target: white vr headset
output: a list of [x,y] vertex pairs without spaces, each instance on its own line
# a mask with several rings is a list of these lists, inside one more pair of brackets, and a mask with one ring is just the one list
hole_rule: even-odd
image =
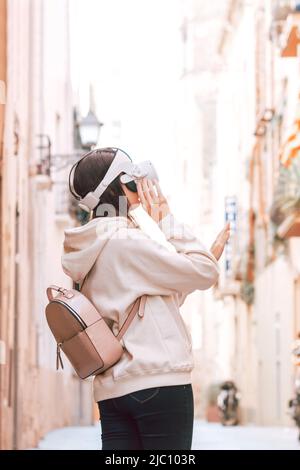
[[[132,181],[136,181],[144,177],[151,179],[158,179],[157,173],[152,163],[148,160],[137,163],[132,162],[128,154],[119,148],[106,148],[104,149],[96,149],[83,156],[79,161],[74,164],[70,171],[69,180],[69,184],[70,190],[75,197],[80,201],[78,205],[87,212],[89,212],[95,208],[99,203],[100,197],[112,181],[121,173],[126,173],[120,177],[120,181],[125,184]],[[94,191],[90,191],[86,196],[82,198],[76,192],[73,184],[75,171],[78,164],[82,159],[87,157],[96,151],[100,151],[103,150],[112,150],[117,152],[106,174]]]

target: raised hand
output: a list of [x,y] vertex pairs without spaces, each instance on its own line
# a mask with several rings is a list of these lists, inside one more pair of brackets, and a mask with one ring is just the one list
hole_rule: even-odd
[[211,247],[210,250],[217,260],[219,260],[223,252],[225,245],[228,240],[230,236],[230,223],[228,222],[223,229],[218,235]]
[[158,181],[156,180],[151,180],[145,177],[136,182],[137,189],[140,202],[147,213],[151,216],[154,221],[158,223],[165,216],[170,213],[170,209],[166,198],[163,194]]

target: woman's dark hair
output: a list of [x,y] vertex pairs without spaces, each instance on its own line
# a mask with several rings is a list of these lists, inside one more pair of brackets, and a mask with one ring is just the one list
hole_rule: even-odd
[[[76,167],[74,174],[73,186],[77,194],[83,198],[89,191],[94,191],[104,177],[116,154],[116,150],[109,148],[104,149],[95,149],[80,161]],[[129,204],[120,182],[119,178],[122,173],[113,180],[102,194],[98,205],[92,210],[92,218],[99,217],[105,217],[109,215],[107,210],[96,212],[100,205],[105,204],[113,206],[116,215],[128,217]],[[120,202],[120,196],[123,196],[121,205]]]

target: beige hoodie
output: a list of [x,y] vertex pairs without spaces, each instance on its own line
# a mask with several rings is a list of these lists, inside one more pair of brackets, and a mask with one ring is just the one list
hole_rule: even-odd
[[171,251],[145,233],[137,224],[124,217],[95,218],[83,226],[65,230],[65,237],[62,264],[64,272],[79,283],[89,273],[82,287],[82,293],[88,297],[105,319],[116,335],[128,314],[128,309],[139,296],[144,295],[146,299],[144,317],[136,316],[121,340],[124,350],[124,354],[117,364],[94,378],[94,400],[98,401],[121,396],[142,389],[161,386],[186,384],[191,383],[191,372],[194,366],[190,333],[178,309],[188,294],[198,289],[208,289],[216,283],[219,273],[217,260],[194,235],[188,226],[177,221],[173,214],[169,214],[158,224],[167,239],[177,250]]

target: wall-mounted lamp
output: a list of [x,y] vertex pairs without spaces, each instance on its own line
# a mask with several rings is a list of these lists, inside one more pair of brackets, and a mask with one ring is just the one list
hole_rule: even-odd
[[[49,135],[45,134],[38,134],[39,142],[37,149],[40,150],[40,160],[36,167],[36,173],[50,176],[52,167],[57,171],[60,170],[75,162],[82,154],[79,150],[71,154],[52,154],[52,144]],[[98,121],[94,113],[90,110],[86,117],[79,122],[74,119],[74,134],[78,131],[80,138],[80,146],[83,150],[88,151],[92,149],[98,143],[99,135],[103,123]],[[76,118],[76,112],[74,116]]]
[[97,144],[101,128],[103,125],[103,123],[99,122],[97,118],[93,112],[90,109],[87,116],[80,121],[79,126],[79,132],[81,143],[82,148],[89,150],[93,148]]

